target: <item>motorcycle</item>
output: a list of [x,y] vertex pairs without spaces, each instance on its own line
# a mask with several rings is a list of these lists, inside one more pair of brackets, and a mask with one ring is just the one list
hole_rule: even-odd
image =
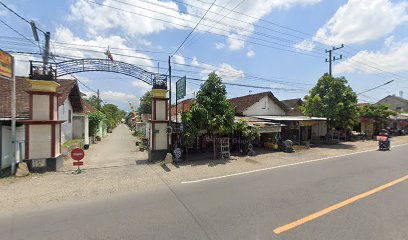
[[386,151],[390,150],[390,141],[388,137],[386,136],[377,136],[377,138],[379,146],[379,150],[382,151]]

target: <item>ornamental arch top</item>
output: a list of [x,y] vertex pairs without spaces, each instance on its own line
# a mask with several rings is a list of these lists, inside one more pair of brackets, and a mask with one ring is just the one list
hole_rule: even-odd
[[167,79],[166,75],[162,75],[144,70],[138,66],[120,61],[114,61],[107,59],[88,58],[86,59],[75,59],[53,63],[44,66],[42,62],[30,61],[30,78],[42,80],[53,80],[59,77],[71,74],[83,72],[109,72],[121,74],[133,77],[153,86],[153,88],[167,89]]

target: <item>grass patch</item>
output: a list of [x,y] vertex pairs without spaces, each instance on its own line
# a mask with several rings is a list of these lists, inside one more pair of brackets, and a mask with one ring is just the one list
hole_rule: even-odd
[[71,139],[73,140],[69,140],[63,144],[63,147],[68,148],[72,147],[73,146],[82,142],[84,140],[82,139]]

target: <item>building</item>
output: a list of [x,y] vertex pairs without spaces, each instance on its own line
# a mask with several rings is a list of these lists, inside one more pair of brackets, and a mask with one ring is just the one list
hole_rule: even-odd
[[288,110],[286,113],[286,115],[295,116],[302,116],[304,115],[300,108],[304,104],[302,100],[303,99],[297,98],[293,99],[289,99],[280,101],[287,106]]
[[378,101],[377,104],[383,104],[388,105],[389,109],[394,110],[399,112],[403,112],[408,110],[408,100],[404,98],[398,96],[392,95],[390,95]]
[[[79,88],[76,80],[60,79],[56,81],[59,85],[56,90],[57,101],[53,102],[58,109],[55,114],[58,114],[58,119],[64,121],[61,125],[61,144],[76,137],[80,138],[87,139],[88,126],[86,114],[84,111],[83,102]],[[12,151],[11,136],[11,81],[0,81],[0,156],[0,170],[10,166],[11,156]],[[29,119],[30,111],[34,110],[30,103],[30,96],[28,92],[32,89],[27,77],[16,77],[16,88],[17,138],[17,162],[24,160],[26,153],[26,142],[25,121]],[[51,115],[51,110],[48,105],[44,105],[48,109],[37,109],[35,110],[43,112],[48,111]]]
[[190,105],[192,101],[192,99],[187,99],[182,101],[178,103],[177,102],[177,109],[175,104],[171,106],[171,113],[172,121],[176,121],[176,108],[177,110],[178,123],[179,122],[181,122],[182,113],[191,111],[190,110]]
[[[268,122],[277,124],[281,124],[280,138],[284,140],[286,139],[290,139],[299,144],[306,141],[318,140],[327,134],[327,127],[326,118],[309,117],[301,115],[293,115],[297,112],[291,109],[291,107],[299,107],[301,103],[297,100],[290,100],[288,104],[290,107],[280,101],[270,92],[263,92],[261,93],[253,94],[229,99],[230,104],[235,107],[237,116],[244,116],[258,119],[261,122]],[[261,139],[264,138],[261,130]],[[265,137],[269,139],[270,137]]]

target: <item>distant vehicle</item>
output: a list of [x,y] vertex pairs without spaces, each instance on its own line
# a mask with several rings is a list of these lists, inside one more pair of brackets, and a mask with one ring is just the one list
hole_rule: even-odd
[[386,151],[390,150],[390,141],[389,132],[387,130],[383,129],[381,131],[380,129],[379,135],[377,137],[378,142],[379,146],[379,150],[382,151]]

